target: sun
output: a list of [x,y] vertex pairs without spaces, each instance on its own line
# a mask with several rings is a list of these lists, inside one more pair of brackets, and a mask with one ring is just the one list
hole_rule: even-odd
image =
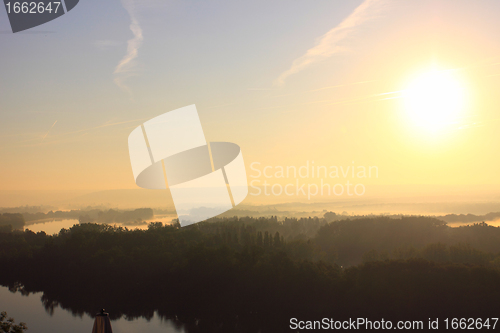
[[462,115],[465,103],[464,96],[464,89],[460,79],[455,75],[453,71],[445,70],[432,70],[414,79],[403,92],[405,106],[411,123],[416,126],[431,132],[435,132],[451,126],[457,123]]

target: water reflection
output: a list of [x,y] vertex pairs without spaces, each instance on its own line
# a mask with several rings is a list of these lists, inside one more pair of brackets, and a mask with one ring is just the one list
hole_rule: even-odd
[[[447,225],[454,228],[457,227],[467,226],[471,226],[479,222],[448,222]],[[500,220],[498,220],[488,221],[486,220],[482,222],[484,222],[491,226],[496,227],[500,227]]]
[[[67,229],[71,228],[74,225],[79,223],[78,219],[62,219],[58,220],[54,219],[55,220],[47,220],[40,222],[25,225],[24,230],[30,230],[36,233],[42,231],[49,235],[58,234],[60,230],[64,228]],[[114,223],[110,225],[125,227],[129,229],[136,229],[147,230],[149,222],[162,222],[163,224],[167,224],[171,223],[175,216],[169,215],[157,215],[153,220],[144,221],[140,224]]]
[[[91,332],[94,319],[83,311],[69,311],[61,308],[58,302],[49,298],[41,292],[29,293],[22,288],[13,294],[7,287],[0,287],[0,307],[1,311],[7,311],[8,315],[15,318],[16,322],[25,322],[29,328],[28,332],[48,333],[57,332],[87,333]],[[162,318],[156,311],[147,317],[137,317],[133,318],[125,316],[112,319],[112,326],[115,333],[142,332],[154,333],[158,332],[167,333],[182,333],[186,331],[179,322],[175,323],[173,320]]]
[[57,234],[62,228],[69,229],[74,225],[80,222],[76,219],[64,219],[60,220],[49,220],[44,222],[26,225],[25,224],[24,230],[30,230],[36,233],[43,231],[48,234]]
[[100,304],[109,313],[114,332],[183,333],[216,332],[227,333],[240,332],[244,333],[277,332],[283,330],[283,320],[277,322],[272,318],[254,313],[248,313],[242,316],[224,314],[224,309],[207,309],[196,317],[189,315],[192,310],[185,308],[179,309],[179,302],[165,300],[159,304],[135,293],[124,298],[119,296],[115,291],[73,289],[63,286],[56,291],[52,290],[41,292],[28,292],[21,284],[12,284],[8,287],[0,286],[0,310],[5,311],[18,322],[25,322],[31,332],[70,332],[75,333],[91,331],[95,315]]

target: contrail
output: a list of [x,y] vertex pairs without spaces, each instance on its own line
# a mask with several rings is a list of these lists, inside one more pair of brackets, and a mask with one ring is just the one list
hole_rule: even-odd
[[57,119],[49,129],[47,132],[43,137],[41,141],[42,141],[46,138],[50,131],[54,126],[57,122]]
[[[76,134],[97,129],[113,126],[130,123],[139,121],[143,121],[148,119],[150,118],[139,118],[141,119],[136,119],[118,122],[105,124],[100,125],[88,128],[86,128],[70,132],[62,133],[54,135],[50,138],[57,138],[64,137],[69,135]],[[18,141],[18,143],[31,142],[39,140],[39,136],[37,137],[31,138],[24,140]],[[43,136],[41,141],[43,141],[47,136],[50,131],[54,126],[57,123],[57,119],[56,121],[51,127],[47,133]],[[30,134],[26,133],[25,136],[27,136],[31,135],[35,136],[38,134],[34,133]],[[6,137],[11,137],[9,136],[3,136]]]
[[115,69],[114,74],[115,76],[114,81],[117,86],[128,93],[132,97],[132,90],[124,83],[125,79],[131,76],[135,66],[134,60],[138,55],[138,50],[143,40],[142,30],[136,17],[135,12],[135,5],[134,0],[121,0],[122,4],[129,14],[131,19],[130,28],[134,36],[132,39],[128,40],[127,53],[119,63]]
[[372,80],[368,81],[361,81],[352,83],[335,85],[333,86],[328,86],[317,89],[306,91],[309,92],[314,92],[323,90],[328,89],[343,87],[354,85],[363,84],[365,83],[376,82],[376,80]]
[[352,30],[374,17],[376,12],[386,3],[386,0],[365,0],[362,4],[355,9],[354,12],[345,19],[337,26],[329,31],[321,37],[315,46],[310,49],[302,56],[293,61],[291,68],[282,73],[275,81],[275,85],[282,85],[289,76],[301,71],[311,64],[328,58],[335,54],[345,50],[345,48],[339,45],[339,42],[346,38]]

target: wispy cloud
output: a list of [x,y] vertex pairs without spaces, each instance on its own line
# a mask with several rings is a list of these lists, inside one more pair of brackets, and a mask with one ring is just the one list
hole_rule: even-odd
[[371,80],[367,81],[362,81],[351,83],[328,86],[312,90],[306,91],[309,92],[315,92],[323,90],[337,88],[350,86],[355,85],[363,84],[367,83],[376,82],[376,80]]
[[49,129],[46,134],[42,137],[42,141],[46,138],[50,131],[54,126],[57,122],[57,119]]
[[[8,145],[12,146],[13,144],[19,147],[29,147],[50,145],[57,144],[63,142],[68,142],[72,140],[76,140],[83,137],[87,135],[93,131],[98,130],[102,128],[112,127],[126,124],[135,123],[131,128],[137,127],[139,123],[151,118],[150,117],[146,118],[142,118],[130,120],[115,122],[107,122],[97,126],[91,127],[69,132],[61,133],[55,135],[47,136],[51,129],[52,129],[57,121],[52,125],[48,132],[44,135],[37,133],[26,134],[26,136],[30,136],[32,137],[20,141],[14,142],[10,142]],[[127,126],[121,126],[121,130],[130,128]],[[4,146],[0,146],[0,150],[6,147]],[[42,140],[40,140],[40,136],[42,136]],[[47,137],[47,140],[43,140],[46,138]]]
[[125,80],[132,75],[136,67],[135,59],[137,58],[139,48],[143,40],[142,30],[136,16],[135,5],[135,0],[121,0],[122,4],[129,14],[131,19],[130,28],[133,34],[133,39],[128,40],[127,53],[119,63],[115,69],[114,74],[115,76],[114,81],[120,88],[128,93],[129,93],[132,98],[132,90],[125,84]]
[[365,0],[361,5],[356,8],[352,14],[351,14],[338,25],[319,38],[315,46],[310,49],[302,56],[294,60],[291,67],[280,75],[274,82],[277,85],[282,85],[288,77],[303,70],[310,65],[328,58],[337,53],[344,51],[346,48],[338,44],[344,39],[357,27],[375,17],[377,13],[388,0]]

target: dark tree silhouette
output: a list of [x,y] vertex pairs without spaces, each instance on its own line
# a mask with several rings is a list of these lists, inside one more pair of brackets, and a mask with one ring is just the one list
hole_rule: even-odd
[[21,333],[28,329],[25,323],[22,322],[18,324],[15,324],[14,318],[8,317],[7,318],[7,314],[5,311],[0,313],[0,332],[5,333]]

